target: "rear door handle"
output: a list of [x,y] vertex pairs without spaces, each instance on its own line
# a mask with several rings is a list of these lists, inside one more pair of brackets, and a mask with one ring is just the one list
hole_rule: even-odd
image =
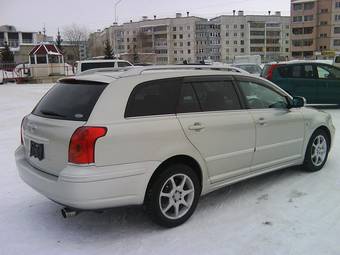
[[204,129],[205,128],[201,123],[197,122],[195,123],[194,124],[194,125],[189,126],[189,127],[188,129],[192,131],[200,131]]

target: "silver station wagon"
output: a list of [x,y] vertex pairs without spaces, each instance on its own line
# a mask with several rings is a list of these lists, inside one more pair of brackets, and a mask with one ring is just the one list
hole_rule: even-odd
[[297,165],[311,172],[322,169],[327,160],[335,131],[330,114],[306,107],[304,98],[291,96],[269,81],[240,72],[236,69],[190,66],[136,67],[123,71],[104,69],[71,78],[61,79],[41,100],[29,115],[23,118],[21,130],[22,143],[15,153],[16,162],[21,178],[34,189],[48,198],[64,206],[62,210],[64,217],[75,216],[79,211],[96,210],[131,205],[143,205],[154,222],[166,227],[175,227],[185,222],[194,212],[200,196],[230,184],[268,172]]

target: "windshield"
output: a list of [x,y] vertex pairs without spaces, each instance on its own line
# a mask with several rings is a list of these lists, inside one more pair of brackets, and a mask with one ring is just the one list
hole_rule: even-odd
[[261,69],[258,65],[237,65],[236,67],[240,68],[252,74],[260,74],[262,70]]

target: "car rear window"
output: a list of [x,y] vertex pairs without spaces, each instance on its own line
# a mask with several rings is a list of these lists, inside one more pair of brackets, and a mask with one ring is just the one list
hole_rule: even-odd
[[79,83],[75,84],[65,83],[58,83],[44,96],[35,108],[32,113],[32,114],[46,118],[67,120],[78,121],[87,121],[98,99],[107,85],[108,84],[102,83]]
[[100,68],[111,68],[115,66],[115,62],[111,61],[113,62],[103,62],[87,63],[82,63],[81,66],[81,72],[83,72],[87,70],[90,70]]
[[125,67],[130,66],[132,65],[127,62],[118,62],[118,67]]

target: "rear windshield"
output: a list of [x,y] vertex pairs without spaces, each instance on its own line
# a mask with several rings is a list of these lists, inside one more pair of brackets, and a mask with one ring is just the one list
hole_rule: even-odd
[[87,70],[90,70],[100,68],[110,68],[115,67],[115,62],[113,61],[111,62],[102,62],[86,63],[82,63],[81,66],[81,72],[83,72]]
[[99,97],[107,85],[107,84],[98,83],[94,84],[72,84],[58,83],[44,96],[35,108],[31,114],[47,118],[67,120],[78,121],[87,121]]
[[335,63],[340,63],[340,56],[337,56],[335,59]]

